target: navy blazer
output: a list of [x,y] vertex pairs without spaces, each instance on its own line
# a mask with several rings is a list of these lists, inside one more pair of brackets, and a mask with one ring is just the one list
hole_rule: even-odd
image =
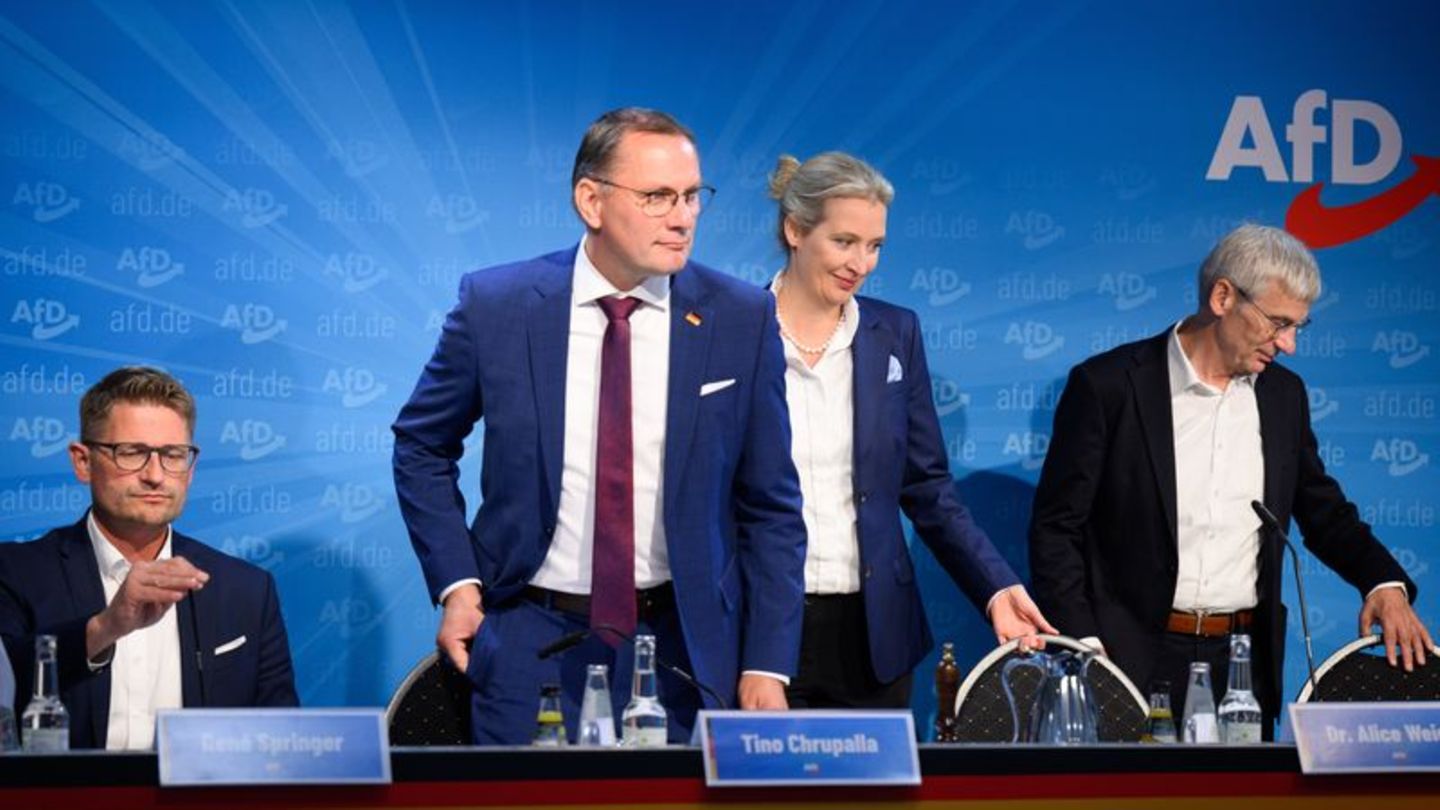
[[[1152,338],[1118,347],[1079,364],[1071,372],[1054,417],[1054,431],[1037,490],[1030,533],[1031,568],[1039,606],[1061,631],[1074,637],[1099,636],[1109,655],[1141,689],[1146,689],[1173,603],[1178,564],[1176,475],[1168,361],[1169,329]],[[1274,363],[1257,377],[1255,389],[1264,457],[1264,503],[1287,528],[1293,514],[1303,533],[1306,547],[1364,594],[1385,580],[1404,582],[1413,601],[1416,586],[1373,534],[1322,464],[1311,427],[1307,392],[1300,377]],[[1262,531],[1254,647],[1258,697],[1270,718],[1277,716],[1281,699],[1286,609],[1280,601],[1283,545],[1269,533]]]
[[[29,542],[0,544],[0,634],[14,664],[17,680],[16,719],[33,694],[35,635],[56,634],[61,698],[70,714],[71,749],[104,748],[108,731],[112,669],[108,666],[92,672],[85,657],[85,624],[106,605],[101,577],[84,519]],[[172,555],[183,557],[211,576],[205,588],[192,593],[193,611],[185,600],[176,605],[181,655],[182,705],[186,707],[297,707],[290,653],[273,577],[262,569],[222,553],[175,531],[172,536]],[[243,636],[246,642],[218,656],[214,650]]]
[[902,510],[943,568],[981,612],[995,593],[1020,581],[957,496],[935,407],[922,335],[915,312],[871,298],[860,297],[859,324],[852,346],[854,427],[853,472],[864,595],[872,663],[877,679],[887,683],[910,672],[933,645],[900,518]]
[[[771,295],[692,262],[672,279],[670,306],[671,329],[663,478],[663,522],[677,604],[694,673],[702,682],[732,693],[741,669],[793,674],[796,670],[803,603],[804,528],[784,394],[784,362]],[[432,598],[458,579],[480,578],[487,608],[517,597],[543,563],[557,524],[562,467],[566,373],[575,252],[574,248],[527,261],[466,274],[434,353],[395,423],[394,471],[399,501]],[[482,502],[469,528],[456,473],[464,439],[483,418]],[[734,383],[702,396],[702,385],[729,381]]]

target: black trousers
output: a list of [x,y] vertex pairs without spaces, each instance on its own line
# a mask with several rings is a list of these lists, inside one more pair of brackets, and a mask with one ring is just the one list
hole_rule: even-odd
[[790,708],[834,708],[909,709],[912,676],[908,674],[890,683],[882,683],[876,679],[871,662],[863,596],[858,593],[834,595],[806,594],[799,671],[786,689]]

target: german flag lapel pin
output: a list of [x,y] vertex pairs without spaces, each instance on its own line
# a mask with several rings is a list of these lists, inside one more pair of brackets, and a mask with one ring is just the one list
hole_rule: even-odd
[[685,313],[684,319],[691,325],[697,327],[701,325],[703,321],[700,315],[693,311]]

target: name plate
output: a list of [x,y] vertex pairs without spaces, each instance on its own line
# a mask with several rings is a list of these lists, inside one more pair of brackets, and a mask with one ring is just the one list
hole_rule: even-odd
[[1440,771],[1440,702],[1378,702],[1324,703],[1290,704],[1289,711],[1302,770],[1306,774]]
[[703,749],[707,786],[802,785],[919,785],[921,780],[912,713],[908,711],[862,711],[800,710],[783,712],[701,711],[695,728]]
[[157,742],[160,785],[165,786],[204,786],[276,784],[386,784],[391,782],[388,736],[383,713],[380,709],[186,709],[159,711],[157,718]]

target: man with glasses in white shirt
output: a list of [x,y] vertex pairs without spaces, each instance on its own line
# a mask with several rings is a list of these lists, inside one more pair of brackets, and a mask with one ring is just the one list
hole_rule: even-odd
[[1112,349],[1073,368],[1056,411],[1051,443],[1036,493],[1029,538],[1036,601],[1062,632],[1101,647],[1141,688],[1168,681],[1174,705],[1182,705],[1190,662],[1209,661],[1217,703],[1226,688],[1230,633],[1252,635],[1256,695],[1267,718],[1263,733],[1270,738],[1281,703],[1286,608],[1280,603],[1283,543],[1263,526],[1251,502],[1260,501],[1287,527],[1293,515],[1311,552],[1358,589],[1364,600],[1359,620],[1362,634],[1380,624],[1391,664],[1423,665],[1434,642],[1411,606],[1417,589],[1324,469],[1311,428],[1306,386],[1296,374],[1274,362],[1280,354],[1292,354],[1321,286],[1318,266],[1305,246],[1280,229],[1246,224],[1222,238],[1200,267],[1198,311],[1158,336]]
[[199,449],[192,444],[196,411],[193,398],[175,378],[154,368],[124,367],[109,374],[83,396],[80,407],[81,439],[68,448],[76,478],[90,486],[93,504],[83,520],[28,543],[0,544],[0,636],[15,663],[17,716],[30,697],[36,635],[56,635],[60,697],[70,713],[70,747],[145,750],[153,747],[157,711],[183,707],[297,706],[290,654],[273,578],[269,573],[172,530],[183,509]]

